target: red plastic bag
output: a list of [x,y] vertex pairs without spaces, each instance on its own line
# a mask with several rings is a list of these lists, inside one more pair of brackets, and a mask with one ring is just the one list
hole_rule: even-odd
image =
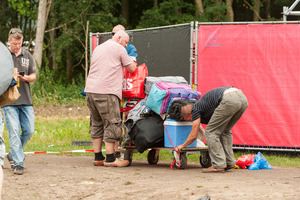
[[244,155],[238,158],[237,162],[236,160],[236,165],[240,166],[242,169],[246,169],[244,168],[248,167],[254,163],[254,161],[255,155],[249,154],[245,155]]
[[147,76],[148,76],[148,72],[147,67],[145,63],[141,64],[143,65],[138,66],[136,70],[132,73],[128,72],[124,66],[123,71],[123,79],[122,96],[126,98],[141,98],[141,99],[145,98],[144,87],[144,81]]

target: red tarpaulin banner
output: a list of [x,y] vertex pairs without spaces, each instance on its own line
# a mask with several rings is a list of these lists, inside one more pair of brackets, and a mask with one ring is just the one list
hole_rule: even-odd
[[236,145],[294,147],[300,148],[300,80],[300,26],[297,24],[249,24],[247,25],[200,25],[198,31],[198,45],[197,90],[204,94],[213,88],[225,86],[234,86],[240,89],[244,92],[248,99],[249,107],[233,129],[233,144]]
[[92,38],[92,53],[97,46],[98,46],[97,41],[98,43],[97,39],[97,35],[93,35]]

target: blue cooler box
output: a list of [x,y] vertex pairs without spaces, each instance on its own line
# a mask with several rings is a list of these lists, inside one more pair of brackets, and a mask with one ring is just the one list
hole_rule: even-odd
[[[172,119],[168,119],[166,120],[165,120],[164,124],[167,130],[167,133],[164,129],[164,146],[173,148],[173,146],[171,142],[172,140],[173,143],[175,147],[184,143],[188,137],[192,129],[192,122],[186,121],[176,121]],[[197,145],[197,140],[194,141],[194,142],[186,147],[184,148],[195,148]],[[169,133],[171,140],[170,142],[168,135]]]

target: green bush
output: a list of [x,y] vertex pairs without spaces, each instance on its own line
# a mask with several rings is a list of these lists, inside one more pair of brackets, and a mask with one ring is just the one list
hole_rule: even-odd
[[37,79],[31,86],[33,103],[36,104],[59,104],[59,105],[63,104],[67,104],[78,103],[84,99],[80,92],[85,86],[85,82],[82,76],[75,77],[72,81],[72,83],[70,83],[62,79],[62,78],[57,80],[57,76],[55,72],[50,70],[46,66],[46,68],[41,69],[38,75]]

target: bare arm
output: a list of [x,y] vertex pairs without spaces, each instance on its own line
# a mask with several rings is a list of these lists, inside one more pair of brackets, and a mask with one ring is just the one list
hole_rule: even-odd
[[34,82],[36,79],[36,75],[37,74],[33,73],[29,75],[23,75],[25,76],[18,75],[18,76],[22,81],[27,82]]
[[177,146],[175,150],[180,152],[182,149],[194,142],[197,137],[199,131],[200,123],[200,118],[196,119],[198,120],[193,121],[192,129],[191,132],[188,137],[186,141],[182,144],[178,146]]
[[125,66],[125,67],[127,70],[128,71],[131,73],[135,71],[137,67],[137,64],[134,62],[133,62],[129,65]]

